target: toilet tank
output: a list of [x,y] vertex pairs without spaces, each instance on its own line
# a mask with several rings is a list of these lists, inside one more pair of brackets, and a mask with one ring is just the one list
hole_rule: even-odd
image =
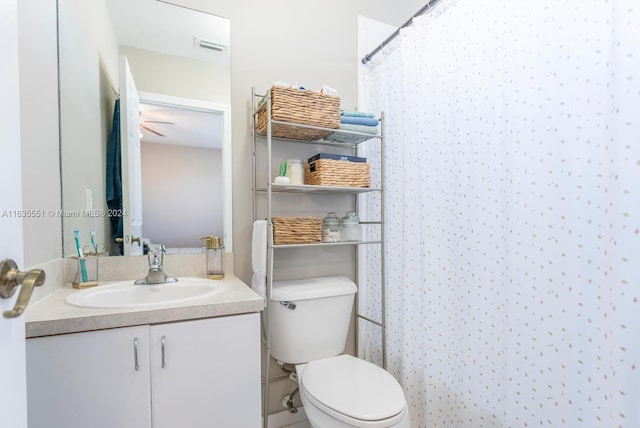
[[300,280],[282,281],[274,281],[271,296],[269,316],[271,343],[271,355],[276,359],[286,363],[297,364],[341,354],[344,350],[353,307],[354,295],[357,289],[356,284],[345,276],[334,276]]

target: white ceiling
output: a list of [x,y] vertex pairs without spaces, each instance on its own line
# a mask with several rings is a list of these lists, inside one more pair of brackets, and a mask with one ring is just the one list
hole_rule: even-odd
[[[161,136],[141,127],[141,142],[192,146],[218,149],[222,149],[222,131],[223,127],[222,114],[201,111],[140,103],[140,114],[141,124],[165,136]],[[149,121],[164,122],[169,122],[172,124],[154,123]]]
[[218,43],[230,47],[230,20],[221,17],[156,0],[105,0],[111,17],[119,44],[161,53],[206,61],[222,63],[229,63],[229,48],[221,52],[199,47],[195,43],[195,39],[199,38]]
[[[230,64],[230,20],[157,0],[105,0],[119,44],[145,50],[216,63]],[[166,136],[160,137],[142,128],[142,141],[146,142],[216,148],[222,148],[223,123],[221,114],[146,104],[140,104],[141,120],[150,120],[172,122],[173,125],[150,123],[143,124]],[[206,40],[224,45],[228,48],[221,52],[202,48],[195,44],[196,38]]]

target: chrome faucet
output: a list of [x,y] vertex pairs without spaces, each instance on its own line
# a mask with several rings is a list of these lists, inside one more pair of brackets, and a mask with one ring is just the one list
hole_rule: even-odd
[[178,281],[178,278],[167,276],[163,271],[163,257],[166,252],[164,245],[160,244],[150,249],[148,253],[149,269],[147,276],[137,280],[133,283],[137,285],[144,284],[155,284],[170,283]]

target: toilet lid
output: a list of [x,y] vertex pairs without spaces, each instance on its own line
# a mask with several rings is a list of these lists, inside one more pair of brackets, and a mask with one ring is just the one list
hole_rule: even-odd
[[392,375],[376,365],[349,355],[341,355],[310,362],[304,367],[300,381],[308,394],[323,405],[337,412],[352,418],[367,421],[373,421],[391,418],[404,410],[405,406],[405,398],[401,387]]

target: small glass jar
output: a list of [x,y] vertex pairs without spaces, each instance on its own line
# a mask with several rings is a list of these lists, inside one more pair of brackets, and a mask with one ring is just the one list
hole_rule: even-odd
[[346,213],[344,217],[341,220],[340,233],[341,231],[341,241],[361,241],[361,228],[358,216],[355,212],[351,211]]
[[334,212],[329,212],[323,220],[322,225],[322,242],[329,243],[340,242],[341,238],[340,224],[340,220]]
[[287,166],[286,175],[290,180],[290,184],[295,185],[300,185],[304,184],[304,172],[303,161],[300,159],[287,159],[286,162]]
[[206,256],[206,268],[207,278],[219,280],[220,279],[224,279],[224,266],[225,250],[220,237],[207,236],[201,238],[203,243]]

